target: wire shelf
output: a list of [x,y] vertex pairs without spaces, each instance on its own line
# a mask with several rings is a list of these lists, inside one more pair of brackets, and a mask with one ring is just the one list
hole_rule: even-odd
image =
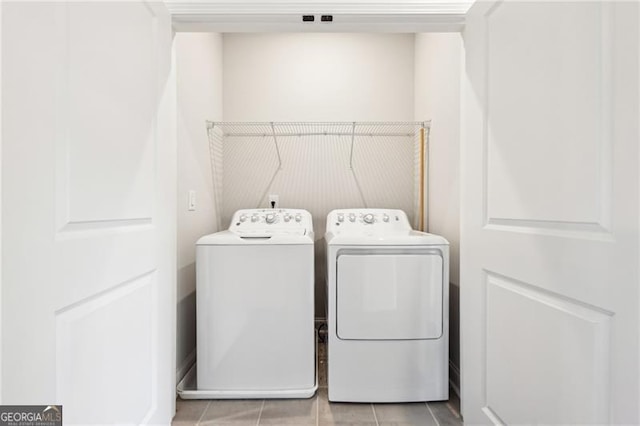
[[207,127],[210,131],[214,129],[221,131],[223,137],[261,137],[326,136],[358,136],[381,137],[414,137],[421,128],[427,128],[431,122],[217,122],[207,121]]
[[416,228],[420,229],[427,196],[423,184],[428,162],[428,142],[430,121],[402,122],[221,122],[207,121],[215,207],[219,230],[237,208],[267,207],[268,193],[288,194],[287,199],[297,202],[295,206],[285,202],[287,207],[307,208],[313,214],[318,236],[327,213],[334,208],[378,207],[399,208],[405,210]]

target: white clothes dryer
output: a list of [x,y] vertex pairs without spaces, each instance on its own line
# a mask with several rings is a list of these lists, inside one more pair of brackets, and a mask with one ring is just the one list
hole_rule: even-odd
[[327,246],[328,329],[328,396],[330,401],[367,402],[399,402],[448,400],[448,295],[449,244],[443,237],[412,230],[405,213],[401,210],[381,209],[348,209],[330,211],[327,220],[326,242]]
[[228,230],[200,238],[197,244],[197,394],[191,398],[310,398],[317,389],[315,350],[314,305],[314,238],[311,215],[306,210],[286,209],[258,209],[254,210],[240,210],[234,214]]

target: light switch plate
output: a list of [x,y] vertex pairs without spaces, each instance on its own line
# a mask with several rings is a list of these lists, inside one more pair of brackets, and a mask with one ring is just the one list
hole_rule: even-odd
[[190,190],[188,193],[188,210],[191,211],[195,211],[196,209],[196,191],[194,190]]

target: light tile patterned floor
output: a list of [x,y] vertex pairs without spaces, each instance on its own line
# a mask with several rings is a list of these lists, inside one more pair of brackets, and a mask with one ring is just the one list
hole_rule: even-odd
[[273,400],[177,400],[177,412],[173,422],[173,426],[216,425],[227,425],[246,426],[269,425],[322,426],[320,425],[387,426],[429,425],[438,426],[457,426],[462,424],[459,412],[459,401],[456,395],[450,390],[451,400],[442,402],[391,404],[330,403],[327,398],[326,377],[326,353],[324,345],[319,345],[319,389],[315,396],[309,399]]

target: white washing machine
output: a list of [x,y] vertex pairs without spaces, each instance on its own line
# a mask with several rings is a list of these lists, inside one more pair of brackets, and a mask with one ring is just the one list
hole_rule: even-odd
[[328,396],[330,401],[367,402],[399,402],[448,400],[448,276],[449,246],[444,237],[412,230],[405,213],[401,210],[379,209],[333,210],[328,216],[326,237],[328,270]]
[[283,209],[256,209],[235,212],[229,230],[201,237],[197,243],[197,390],[195,398],[305,398],[313,396],[317,388],[315,352],[314,309],[314,238],[311,215],[305,210]]

